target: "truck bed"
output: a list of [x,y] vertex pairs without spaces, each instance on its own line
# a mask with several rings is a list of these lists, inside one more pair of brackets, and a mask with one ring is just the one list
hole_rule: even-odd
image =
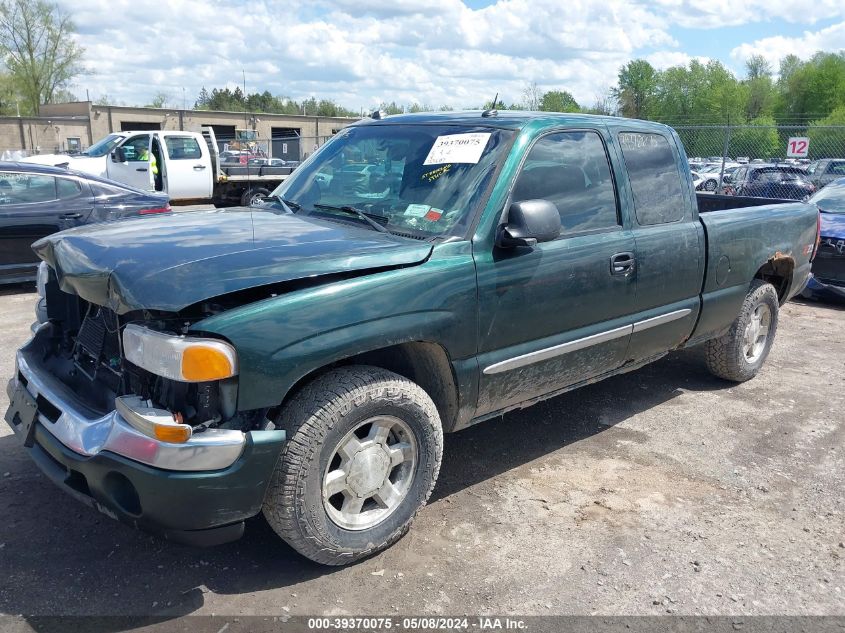
[[696,192],[699,213],[760,206],[793,203],[797,202],[794,200],[787,200],[764,198],[715,194],[704,193]]
[[694,344],[723,334],[738,313],[749,287],[749,279],[766,278],[767,274],[782,273],[789,281],[777,289],[782,304],[801,291],[810,271],[810,258],[815,244],[818,224],[818,209],[813,205],[801,202],[732,196],[703,194],[697,196],[699,207],[699,220],[703,226],[706,250],[706,270],[701,294],[702,298],[701,316],[693,336],[688,344]]

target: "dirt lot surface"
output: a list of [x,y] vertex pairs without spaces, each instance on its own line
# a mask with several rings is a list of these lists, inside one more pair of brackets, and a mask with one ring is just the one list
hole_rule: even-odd
[[[782,312],[781,327],[770,359],[758,378],[736,387],[709,376],[694,353],[676,354],[642,370],[600,383],[447,437],[441,477],[430,503],[420,514],[410,534],[385,553],[346,569],[328,569],[305,561],[277,539],[261,517],[248,522],[244,540],[207,551],[178,546],[135,531],[76,503],[41,475],[4,423],[0,436],[0,612],[11,614],[218,614],[451,614],[474,613],[557,614],[845,614],[845,310],[828,305],[791,303]],[[28,287],[0,290],[0,376],[4,383],[13,371],[13,351],[27,339],[35,294]]]

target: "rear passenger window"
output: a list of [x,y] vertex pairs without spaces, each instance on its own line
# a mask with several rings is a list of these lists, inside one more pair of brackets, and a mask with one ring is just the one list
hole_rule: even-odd
[[0,172],[0,205],[17,204],[25,204],[51,201],[56,199],[56,179],[50,176],[31,174],[20,172]]
[[196,139],[192,137],[174,136],[169,136],[165,138],[168,154],[168,158],[174,160],[195,160],[201,158],[201,151],[198,143]]
[[77,196],[81,191],[81,186],[77,181],[65,178],[57,178],[57,197],[60,199],[65,199]]
[[626,132],[619,134],[619,140],[633,193],[636,216],[640,225],[652,225],[679,221],[683,218],[686,201],[680,173],[677,163],[668,140],[663,135],[652,133],[634,133]]
[[532,147],[514,186],[513,202],[535,199],[544,199],[554,203],[560,214],[563,233],[573,233],[619,226],[615,189],[604,144],[597,133],[584,131],[556,133],[543,137]]

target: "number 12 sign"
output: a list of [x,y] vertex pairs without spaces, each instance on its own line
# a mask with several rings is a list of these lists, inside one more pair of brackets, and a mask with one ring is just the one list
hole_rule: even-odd
[[786,156],[790,158],[805,158],[808,156],[809,142],[809,138],[805,137],[790,137],[787,146],[787,152]]

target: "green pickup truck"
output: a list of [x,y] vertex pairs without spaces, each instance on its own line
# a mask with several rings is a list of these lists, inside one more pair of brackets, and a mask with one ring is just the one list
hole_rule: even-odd
[[176,541],[209,545],[239,538],[246,519],[262,512],[278,535],[307,558],[330,565],[350,563],[389,546],[404,534],[436,484],[444,434],[656,360],[674,349],[703,344],[710,371],[729,381],[749,380],[762,368],[776,334],[779,306],[803,289],[818,242],[818,211],[803,203],[748,205],[750,201],[695,194],[682,145],[672,129],[655,123],[593,116],[489,111],[409,115],[370,120],[346,128],[294,172],[261,206],[139,219],[72,229],[36,242],[46,314],[18,355],[6,418],[40,468],[64,490],[108,515]]

